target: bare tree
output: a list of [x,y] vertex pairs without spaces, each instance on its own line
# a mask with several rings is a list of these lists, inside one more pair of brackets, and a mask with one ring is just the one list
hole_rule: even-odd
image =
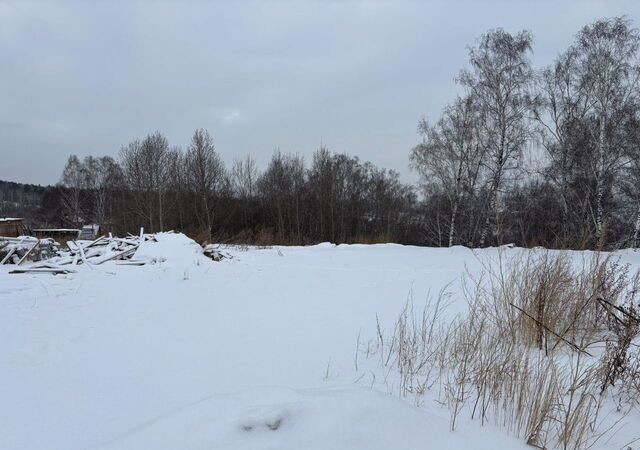
[[84,159],[83,164],[85,168],[86,182],[86,187],[92,195],[93,219],[102,229],[107,224],[111,222],[112,216],[110,210],[110,202],[112,194],[118,184],[122,182],[122,173],[120,168],[114,159],[108,156],[100,157],[95,157],[89,156]]
[[[562,214],[562,240],[565,245],[569,243],[569,218],[572,201],[577,199],[573,194],[581,164],[579,154],[584,153],[587,146],[584,138],[587,126],[586,118],[590,103],[590,93],[583,89],[577,75],[577,55],[574,49],[571,49],[560,55],[553,65],[543,70],[538,78],[539,102],[534,112],[535,119],[539,126],[542,146],[545,150],[548,162],[545,172],[546,177],[558,190]],[[588,187],[582,183],[581,190],[588,193]]]
[[640,43],[640,34],[625,17],[599,20],[582,28],[573,47],[576,54],[578,77],[581,89],[589,95],[589,113],[597,125],[593,130],[596,142],[592,168],[595,184],[594,226],[596,243],[601,240],[607,214],[604,205],[605,197],[615,177],[625,165],[625,152],[623,146],[615,138],[620,136],[619,126],[623,123],[626,112],[635,113],[635,108],[629,108],[636,100],[640,71],[637,60]]
[[387,241],[391,235],[392,231],[402,216],[402,211],[407,209],[408,205],[414,202],[414,193],[412,187],[402,184],[399,179],[399,173],[395,171],[376,168],[369,164],[367,166],[368,175],[367,179],[368,189],[367,195],[369,202],[369,208],[368,216],[377,224],[376,231],[380,235]]
[[172,213],[172,224],[180,229],[184,229],[189,219],[189,212],[192,197],[190,192],[189,179],[186,161],[186,156],[179,147],[175,147],[168,153],[168,165],[167,170],[169,183],[168,188],[171,194],[170,199]]
[[264,202],[268,205],[275,223],[275,227],[279,236],[291,238],[295,236],[299,242],[302,238],[301,218],[302,197],[305,181],[304,159],[296,154],[283,153],[276,149],[266,170],[260,177],[257,184]]
[[480,245],[484,247],[491,223],[493,213],[499,226],[500,194],[507,173],[516,170],[524,147],[530,136],[528,114],[534,104],[530,94],[533,77],[533,72],[528,56],[532,48],[532,35],[525,31],[513,35],[501,29],[496,29],[488,32],[481,37],[477,46],[469,50],[471,70],[462,70],[458,81],[465,86],[479,109],[482,144],[486,152],[486,165],[490,179],[488,187],[489,201],[485,224],[480,239]]
[[126,181],[130,188],[135,204],[135,213],[146,220],[150,230],[164,230],[164,203],[166,192],[166,188],[170,180],[167,175],[169,166],[167,159],[169,154],[168,140],[159,132],[147,136],[143,141],[133,141],[121,149],[120,158]]
[[313,200],[316,213],[314,220],[317,230],[319,236],[322,240],[335,241],[336,233],[335,227],[336,203],[337,201],[335,197],[336,177],[335,165],[331,153],[325,146],[322,146],[314,152],[311,168],[308,172],[311,196]]
[[241,202],[241,208],[245,228],[248,224],[249,209],[256,196],[256,184],[259,176],[257,166],[255,160],[249,155],[243,160],[234,160],[231,175],[232,190],[237,199]]
[[86,168],[76,155],[71,155],[68,159],[62,174],[60,181],[62,205],[66,212],[66,216],[70,223],[75,227],[80,226],[83,220],[83,213],[84,191],[86,188]]
[[199,129],[194,132],[186,154],[187,176],[191,187],[196,197],[197,213],[201,217],[201,221],[207,228],[209,242],[211,241],[214,215],[215,198],[216,194],[224,180],[225,172],[224,165],[218,154],[216,153],[212,138],[206,130]]
[[624,131],[625,139],[623,143],[626,150],[626,154],[627,162],[621,173],[616,187],[621,199],[622,207],[620,213],[616,216],[627,218],[631,231],[628,242],[635,247],[640,247],[640,189],[637,188],[640,186],[640,105],[637,101],[634,105],[636,109],[636,113],[627,115],[626,120],[622,127]]
[[457,225],[456,221],[461,202],[465,193],[470,195],[474,194],[484,156],[484,149],[478,137],[478,111],[471,97],[457,99],[454,103],[446,108],[442,118],[432,127],[424,118],[419,124],[418,130],[422,137],[422,142],[413,149],[410,155],[411,166],[418,171],[426,188],[431,185],[436,184],[441,187],[448,198],[451,208],[448,238],[448,246],[454,245]]
[[168,164],[169,150],[168,140],[161,133],[157,132],[146,137],[142,143],[142,149],[143,155],[147,163],[151,185],[157,196],[157,213],[159,230],[164,231],[165,200],[166,188],[169,184],[169,180],[167,176],[170,165]]

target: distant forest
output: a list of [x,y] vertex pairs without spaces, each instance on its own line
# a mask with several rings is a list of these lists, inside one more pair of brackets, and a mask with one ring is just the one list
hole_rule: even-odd
[[213,137],[205,129],[196,130],[185,149],[171,145],[160,131],[122,146],[118,158],[70,156],[57,186],[43,187],[0,182],[0,215],[22,215],[38,226],[79,226],[85,223],[99,223],[104,231],[123,233],[144,226],[147,231],[182,230],[202,241],[260,244],[305,244],[319,242],[391,242],[435,246],[463,245],[473,247],[514,243],[521,246],[541,245],[552,248],[614,248],[640,244],[640,33],[626,17],[599,20],[580,29],[571,45],[549,67],[532,67],[533,37],[528,31],[512,34],[500,29],[487,31],[469,50],[469,63],[455,78],[460,92],[435,120],[422,119],[418,124],[419,143],[408,150],[410,166],[420,174],[419,186],[403,184],[398,174],[345,154],[335,154],[322,146],[308,162],[298,155],[275,150],[266,168],[259,169],[250,155],[226,167],[215,149]]
[[7,217],[17,217],[24,218],[33,223],[46,223],[46,219],[40,216],[44,212],[42,207],[45,193],[54,189],[37,185],[20,183],[0,180],[0,218]]

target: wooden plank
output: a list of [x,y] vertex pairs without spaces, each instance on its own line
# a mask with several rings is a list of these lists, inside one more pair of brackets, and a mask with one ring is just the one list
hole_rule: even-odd
[[118,238],[116,238],[112,241],[119,243],[123,243],[129,245],[138,245],[138,241],[137,240]]
[[85,246],[84,245],[84,249],[87,249],[95,245],[101,241],[101,240],[105,239],[105,236],[103,235],[101,236]]
[[16,247],[12,247],[6,256],[0,261],[0,265],[4,265],[15,252],[16,251]]
[[93,258],[99,256],[100,256],[106,253],[106,251],[105,247],[95,247],[85,252],[85,255],[87,259]]
[[122,261],[116,261],[116,265],[124,265],[137,266],[141,266],[147,264],[147,261],[141,260],[124,260]]
[[66,270],[71,271],[71,269],[66,269],[61,267],[57,264],[55,264],[48,262],[44,261],[42,262],[34,263],[34,264],[26,268],[22,269],[15,269],[18,270],[22,270],[24,271],[34,269],[46,268],[51,269]]
[[74,270],[59,268],[46,268],[33,268],[19,269],[15,269],[7,273],[12,274],[38,273],[61,274],[75,273]]
[[66,257],[58,257],[47,260],[51,262],[52,263],[54,263],[60,266],[63,265],[76,264],[77,262],[78,261],[74,261],[74,259],[68,256]]
[[39,239],[25,254],[20,260],[17,265],[22,265],[25,260],[26,262],[27,257],[39,246]]
[[118,252],[111,256],[105,259],[95,262],[96,265],[99,265],[111,260],[118,259],[131,255],[137,250],[138,246],[137,246],[126,249],[120,252]]
[[84,249],[82,245],[79,245],[79,252],[82,259],[83,263],[91,268],[91,266],[88,262],[85,254]]

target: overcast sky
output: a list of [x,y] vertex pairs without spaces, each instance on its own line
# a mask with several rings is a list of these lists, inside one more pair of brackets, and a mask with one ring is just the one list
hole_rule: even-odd
[[467,49],[485,30],[501,26],[509,31],[531,29],[535,38],[534,65],[547,65],[568,45],[579,28],[595,18],[626,14],[640,26],[640,1],[559,1],[491,0],[427,2],[299,1],[158,2],[112,1],[37,2],[0,0],[0,179],[43,184],[56,183],[69,154],[117,156],[121,145],[159,129],[175,145],[186,146],[194,128],[205,127],[213,134],[218,151],[228,163],[249,153],[264,167],[274,148],[302,154],[307,160],[322,142],[332,151],[352,154],[381,166],[398,170],[407,182],[415,179],[408,169],[408,151],[417,143],[416,124],[422,116],[434,119],[457,92],[454,77],[466,64]]

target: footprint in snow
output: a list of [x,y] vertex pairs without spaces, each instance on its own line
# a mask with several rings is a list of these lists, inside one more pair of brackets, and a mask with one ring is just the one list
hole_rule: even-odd
[[276,431],[280,429],[284,422],[288,419],[289,415],[288,411],[282,411],[276,412],[274,411],[269,413],[256,415],[242,422],[240,428],[245,432],[249,432],[263,430]]

